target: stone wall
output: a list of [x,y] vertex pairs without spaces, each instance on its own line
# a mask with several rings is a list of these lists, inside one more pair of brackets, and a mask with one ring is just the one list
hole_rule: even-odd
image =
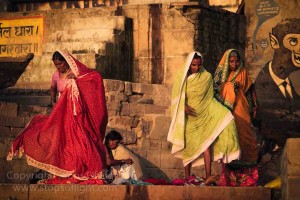
[[[50,87],[50,82],[52,74],[55,70],[52,60],[52,55],[54,51],[59,50],[67,51],[75,56],[79,60],[87,66],[100,72],[105,78],[109,78],[123,80],[130,80],[130,68],[132,60],[131,36],[132,24],[131,20],[123,16],[115,16],[115,9],[107,8],[97,8],[93,9],[85,9],[85,13],[78,9],[41,11],[24,13],[18,12],[9,12],[0,13],[0,18],[22,20],[25,14],[26,18],[43,17],[44,33],[40,52],[35,53],[35,56],[19,79],[16,85],[19,88],[44,89]],[[29,24],[21,24],[25,26]],[[22,36],[18,41],[22,40]]]
[[222,10],[215,10],[202,6],[191,4],[174,4],[168,5],[159,5],[159,4],[144,6],[124,6],[124,15],[133,19],[134,62],[132,70],[132,82],[164,84],[165,85],[172,85],[175,76],[178,70],[182,65],[187,54],[194,50],[200,51],[204,56],[204,65],[210,72],[214,71],[217,64],[223,53],[229,48],[237,48],[243,53],[245,41],[244,33],[245,29],[245,20],[244,16],[239,15]]
[[171,85],[178,70],[182,65],[187,54],[194,50],[200,51],[204,56],[204,66],[212,73],[226,48],[237,48],[243,51],[244,43],[244,17],[239,15],[222,10],[216,10],[194,4],[152,4],[150,5],[127,5],[120,8],[112,7],[105,7],[81,9],[61,9],[42,11],[0,13],[0,18],[13,19],[24,16],[29,17],[44,16],[44,35],[41,55],[36,55],[18,81],[16,86],[20,88],[29,87],[33,89],[49,87],[51,74],[55,69],[51,61],[52,52],[59,49],[68,51],[88,66],[97,70],[107,79],[115,79],[143,83]]

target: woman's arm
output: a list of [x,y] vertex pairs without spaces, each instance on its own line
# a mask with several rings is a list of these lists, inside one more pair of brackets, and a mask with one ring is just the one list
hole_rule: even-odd
[[51,85],[51,90],[50,88],[51,94],[51,103],[53,106],[56,102],[57,88],[57,86],[55,85]]
[[107,151],[106,152],[106,158],[107,166],[115,166],[119,165],[128,164],[130,165],[133,164],[133,160],[131,158],[127,159],[117,160],[113,158],[111,150],[106,147]]

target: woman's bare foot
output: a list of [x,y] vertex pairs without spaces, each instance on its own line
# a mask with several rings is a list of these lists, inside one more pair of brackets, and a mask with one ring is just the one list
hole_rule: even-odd
[[204,183],[207,187],[208,186],[214,183],[219,180],[220,176],[218,175],[213,175],[209,176],[205,181]]

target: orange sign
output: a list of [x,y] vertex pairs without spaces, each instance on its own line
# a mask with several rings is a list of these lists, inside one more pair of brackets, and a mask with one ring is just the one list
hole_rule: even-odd
[[25,18],[1,19],[0,20],[0,57],[14,57],[23,56],[29,53],[33,53],[36,55],[41,55],[42,51],[42,46],[44,30],[44,17],[27,17]]

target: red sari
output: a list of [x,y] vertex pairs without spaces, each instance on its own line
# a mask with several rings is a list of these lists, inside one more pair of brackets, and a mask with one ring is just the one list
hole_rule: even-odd
[[91,178],[98,178],[102,176],[102,170],[106,168],[105,155],[105,148],[103,142],[106,127],[108,119],[103,81],[101,75],[97,72],[88,68],[83,64],[78,61],[69,54],[64,52],[60,52],[68,63],[72,71],[75,75],[76,79],[69,79],[63,92],[53,110],[49,116],[41,115],[35,116],[22,132],[21,132],[13,142],[11,149],[6,159],[11,160],[14,155],[19,154],[19,156],[26,155],[28,164],[61,177],[72,177],[76,179],[83,180]]

